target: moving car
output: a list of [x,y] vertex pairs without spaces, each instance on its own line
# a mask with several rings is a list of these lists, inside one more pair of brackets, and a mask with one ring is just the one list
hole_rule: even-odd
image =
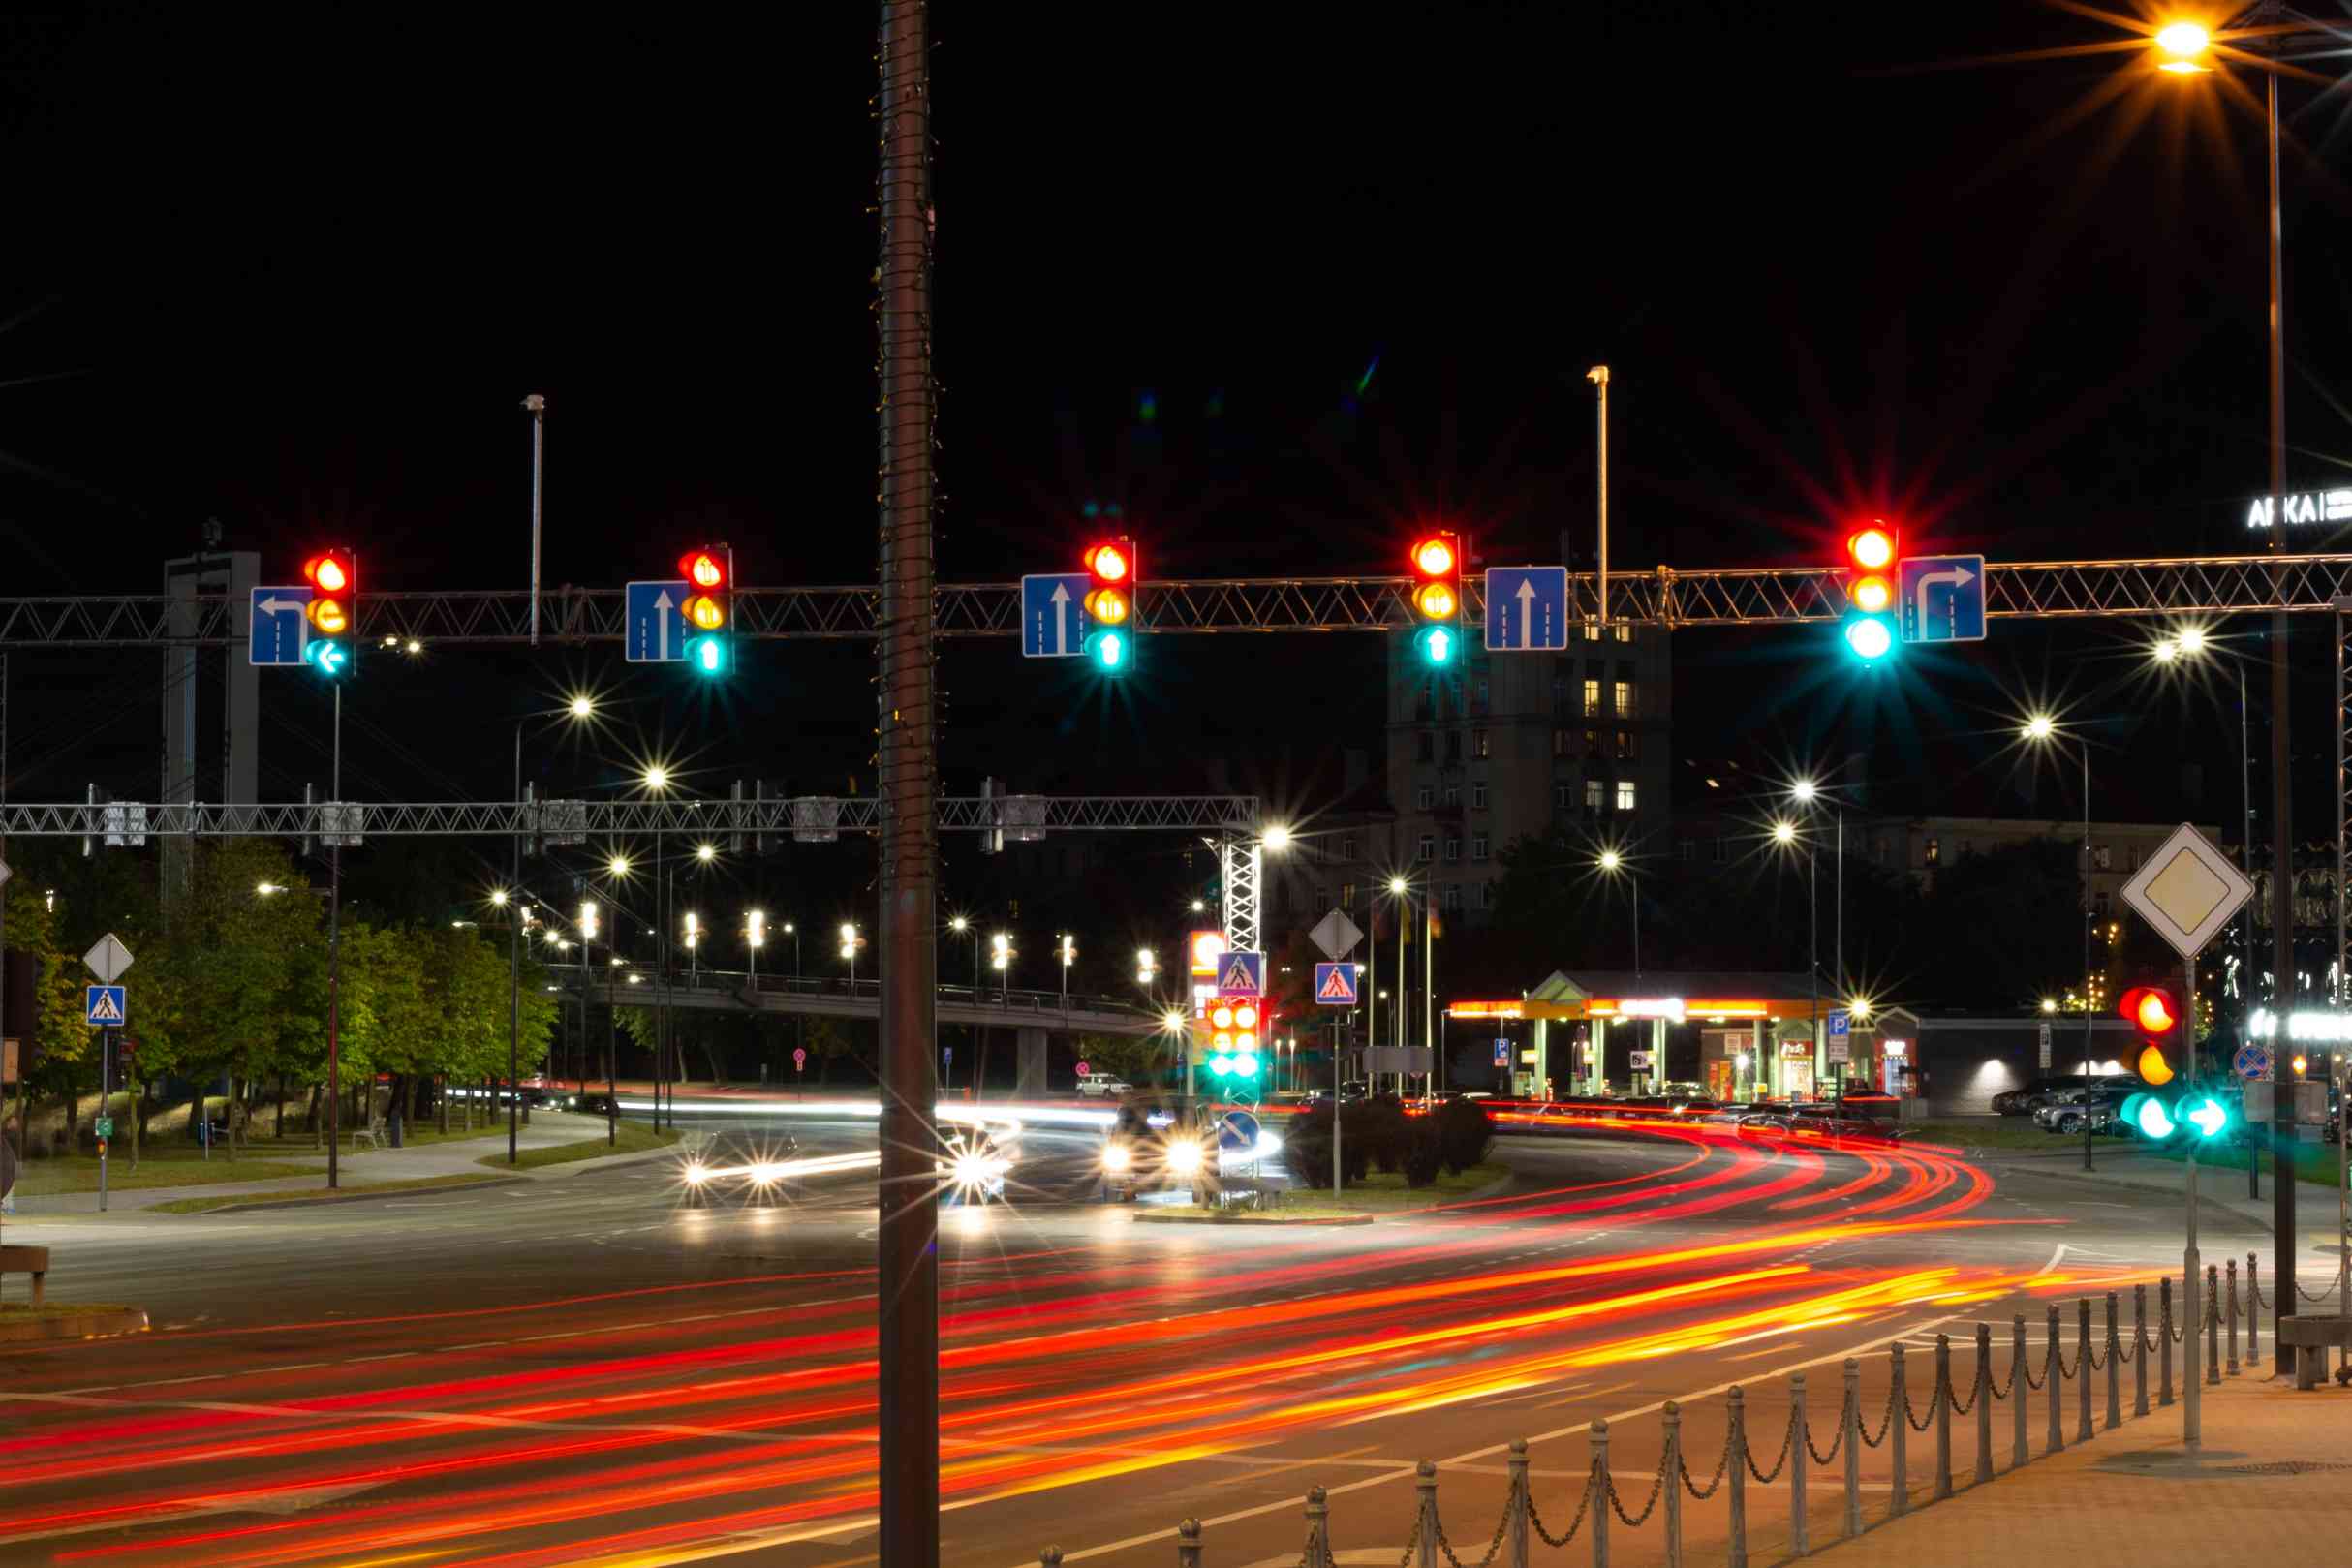
[[1113,1074],[1100,1072],[1079,1074],[1076,1085],[1078,1093],[1083,1097],[1106,1097],[1126,1095],[1131,1091],[1131,1086]]
[[1153,1189],[1190,1187],[1195,1189],[1215,1181],[1218,1171],[1215,1136],[1200,1129],[1178,1127],[1173,1118],[1160,1119],[1134,1106],[1123,1106],[1114,1124],[1106,1134],[1100,1159],[1105,1198],[1127,1203]]
[[679,1176],[691,1197],[698,1202],[725,1199],[754,1202],[789,1197],[796,1166],[801,1163],[801,1148],[789,1133],[764,1132],[722,1132],[700,1142],[686,1156]]
[[941,1178],[942,1196],[952,1202],[981,1203],[1004,1198],[1010,1171],[1020,1155],[1018,1122],[954,1122],[943,1120],[937,1125],[940,1152],[935,1167]]

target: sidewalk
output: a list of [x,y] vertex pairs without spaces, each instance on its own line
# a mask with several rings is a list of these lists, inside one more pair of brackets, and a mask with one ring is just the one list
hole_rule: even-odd
[[[506,1152],[504,1127],[482,1136],[380,1150],[346,1152],[340,1156],[339,1183],[346,1187],[460,1175],[489,1180],[503,1174],[525,1180],[558,1180],[616,1163],[668,1154],[667,1149],[508,1172],[477,1162],[483,1156]],[[145,1210],[179,1199],[316,1192],[325,1188],[325,1155],[284,1156],[273,1151],[267,1157],[304,1166],[317,1174],[249,1182],[113,1190],[108,1196],[108,1212]],[[517,1130],[518,1149],[529,1150],[579,1142],[603,1136],[607,1125],[603,1117],[540,1110],[533,1112],[531,1124]],[[18,1217],[98,1213],[98,1194],[93,1191],[18,1198]]]
[[2330,1385],[2298,1394],[2290,1382],[2247,1378],[2206,1389],[2202,1451],[2193,1457],[2181,1448],[2179,1406],[2035,1462],[1815,1553],[1836,1568],[2015,1568],[2022,1562],[2059,1561],[2073,1568],[2148,1568],[2226,1560],[2322,1562],[2339,1560],[2352,1519],[2352,1394]]
[[[2125,1141],[2099,1145],[2092,1172],[2081,1170],[2081,1147],[2047,1153],[2000,1148],[1967,1149],[1968,1160],[1996,1175],[2040,1176],[2062,1182],[2152,1191],[2185,1203],[2185,1163],[2140,1152]],[[2237,1151],[2237,1163],[2218,1166],[2199,1161],[2200,1212],[2223,1211],[2269,1233],[2274,1227],[2275,1179],[2266,1162],[2261,1172],[2261,1198],[2249,1200],[2243,1151]],[[2338,1224],[2338,1195],[2334,1188],[2307,1183],[2290,1183],[2296,1191],[2297,1236],[2334,1247]]]

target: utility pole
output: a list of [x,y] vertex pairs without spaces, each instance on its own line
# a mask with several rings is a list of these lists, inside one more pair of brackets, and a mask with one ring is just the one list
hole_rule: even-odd
[[1608,619],[1608,448],[1607,432],[1609,366],[1596,364],[1588,371],[1588,379],[1596,385],[1596,499],[1597,520],[1596,593],[1597,624],[1605,626]]
[[939,1351],[935,1103],[937,835],[932,426],[929,133],[927,15],[923,0],[884,0],[877,56],[880,177],[879,336],[880,663],[878,717],[881,824],[879,949],[882,1095],[878,1272],[879,1556],[892,1568],[939,1568]]
[[327,1185],[330,1190],[339,1185],[339,1145],[340,1089],[339,1059],[339,965],[340,862],[345,814],[341,811],[340,769],[340,719],[342,703],[342,682],[335,684],[330,796],[333,832],[326,836],[330,870],[329,896],[330,913],[327,1032],[328,1091],[327,1096]]
[[[2284,613],[2274,613],[2271,635],[2273,836],[2274,1015],[2283,1022],[2294,1007],[2293,888],[2289,735],[2288,620]],[[2270,553],[2282,556],[2287,552],[2284,499],[2287,488],[2285,432],[2281,200],[2280,196],[2278,77],[2274,68],[2267,72],[2269,222],[2268,226],[2270,474]],[[2296,1184],[2291,1143],[2294,1136],[2290,1051],[2276,1048],[2272,1052],[2275,1257],[2272,1286],[2280,1315],[2291,1315],[2296,1309]],[[2292,1374],[2294,1351],[2275,1335],[2275,1370],[2280,1377]],[[2276,4],[2266,8],[2275,20]]]

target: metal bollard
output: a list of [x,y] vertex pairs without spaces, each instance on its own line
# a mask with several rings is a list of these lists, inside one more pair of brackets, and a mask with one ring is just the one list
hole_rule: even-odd
[[1414,1538],[1417,1544],[1417,1568],[1436,1568],[1438,1521],[1437,1489],[1437,1467],[1433,1461],[1422,1460],[1416,1466],[1417,1506]]
[[1976,1368],[1973,1402],[1977,1418],[1975,1468],[1974,1480],[1977,1485],[1989,1482],[1993,1476],[1993,1445],[1991,1386],[1992,1331],[1989,1324],[1979,1323],[1976,1328]]
[[1908,1433],[1905,1346],[1898,1340],[1891,1348],[1891,1409],[1887,1428],[1891,1444],[1892,1492],[1891,1515],[1900,1516],[1908,1512],[1907,1472],[1907,1439]]
[[2090,1440],[2093,1434],[2091,1411],[2091,1385],[2094,1366],[2091,1360],[2091,1332],[2090,1306],[2088,1298],[2079,1298],[2078,1303],[2078,1389],[2079,1422],[2076,1440],[2081,1443]]
[[2110,1291],[2105,1296],[2105,1325],[2107,1347],[2106,1407],[2104,1429],[2112,1430],[2120,1426],[2120,1347],[2119,1334],[2119,1299],[2117,1293]]
[[2146,1417],[2149,1413],[2146,1338],[2146,1286],[2143,1282],[2134,1286],[2133,1342],[2134,1387],[2134,1418]]
[[2207,1275],[2208,1294],[2206,1318],[2204,1330],[2207,1338],[2205,1379],[2208,1384],[2218,1384],[2221,1380],[2219,1346],[2219,1324],[2218,1269],[2208,1265]]
[[1745,1430],[1744,1390],[1735,1384],[1726,1394],[1728,1415],[1726,1471],[1729,1483],[1727,1568],[1748,1568],[1746,1530],[1746,1491],[1748,1457]]
[[2048,1340],[2046,1381],[2048,1399],[2048,1429],[2045,1454],[2058,1453],[2064,1448],[2062,1417],[2063,1385],[2059,1307],[2054,1303],[2047,1306],[2046,1332]]
[[1660,1462],[1660,1491],[1664,1514],[1664,1557],[1667,1568],[1683,1568],[1683,1535],[1681,1506],[1681,1414],[1678,1402],[1669,1399],[1662,1407],[1663,1446]]
[[[2248,1298],[2247,1324],[2247,1363],[2254,1364],[2259,1363],[2258,1325],[2261,1303],[2256,1274],[2258,1257],[2250,1250],[2247,1255],[2246,1276]],[[2343,1310],[2343,1304],[2338,1303],[2338,1311]]]
[[1609,1522],[1610,1519],[1609,1430],[1606,1419],[1593,1421],[1588,1429],[1592,1469],[1588,1484],[1592,1491],[1589,1517],[1593,1527],[1593,1568],[1608,1568]]
[[2174,1402],[2172,1350],[2173,1338],[2173,1303],[2171,1278],[2168,1275],[2159,1282],[2159,1307],[2158,1337],[2160,1385],[2158,1402],[2159,1407],[2170,1407]]
[[1302,1568],[1319,1568],[1330,1560],[1327,1492],[1323,1487],[1311,1487],[1306,1498],[1305,1515],[1307,1526],[1307,1541]]
[[1197,1518],[1188,1518],[1180,1522],[1178,1529],[1178,1568],[1202,1568],[1203,1551],[1201,1540],[1202,1527]]
[[2011,1399],[2013,1411],[2013,1469],[2029,1463],[2028,1420],[2029,1389],[2027,1376],[2027,1348],[2026,1317],[2021,1313],[2013,1315],[2012,1368],[2010,1377]]
[[1806,1407],[1804,1373],[1796,1373],[1791,1376],[1790,1450],[1788,1461],[1792,1494],[1791,1555],[1802,1556],[1810,1553],[1810,1534],[1807,1515],[1810,1456],[1806,1451],[1809,1434]]
[[[1060,1568],[1063,1558],[1063,1552],[1058,1546],[1046,1546],[1039,1553],[1040,1568]],[[1180,1546],[1180,1568],[1196,1568],[1198,1559],[1196,1553],[1190,1563],[1185,1563]]]
[[1935,1387],[1933,1393],[1932,1405],[1935,1446],[1934,1495],[1938,1500],[1952,1495],[1950,1404],[1948,1397],[1950,1372],[1950,1344],[1948,1335],[1938,1334],[1935,1350]]
[[1848,1357],[1843,1364],[1844,1399],[1841,1420],[1845,1468],[1845,1536],[1850,1539],[1860,1534],[1862,1529],[1860,1484],[1860,1368],[1857,1360]]
[[2232,1257],[2225,1260],[2225,1318],[2227,1329],[2227,1374],[2234,1377],[2241,1375],[2238,1354],[2239,1321],[2237,1275],[2236,1258]]
[[1528,1568],[1529,1558],[1530,1482],[1528,1446],[1525,1439],[1512,1439],[1507,1463],[1511,1497],[1506,1505],[1510,1511],[1506,1534],[1509,1550],[1507,1568]]

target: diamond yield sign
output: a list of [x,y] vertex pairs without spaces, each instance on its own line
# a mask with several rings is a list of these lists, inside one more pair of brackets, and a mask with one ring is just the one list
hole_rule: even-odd
[[1334,907],[1310,932],[1311,940],[1332,960],[1337,961],[1346,956],[1362,940],[1363,933],[1343,910]]
[[1358,987],[1355,967],[1352,963],[1336,962],[1315,965],[1315,1001],[1320,1006],[1353,1007],[1358,1004]]
[[2123,886],[2120,896],[2184,958],[2192,958],[2253,894],[2253,884],[2192,824],[2182,824]]
[[4,860],[0,860],[0,887],[4,887],[14,873]]
[[85,964],[101,982],[110,985],[133,964],[133,956],[114,934],[108,932],[84,956]]

